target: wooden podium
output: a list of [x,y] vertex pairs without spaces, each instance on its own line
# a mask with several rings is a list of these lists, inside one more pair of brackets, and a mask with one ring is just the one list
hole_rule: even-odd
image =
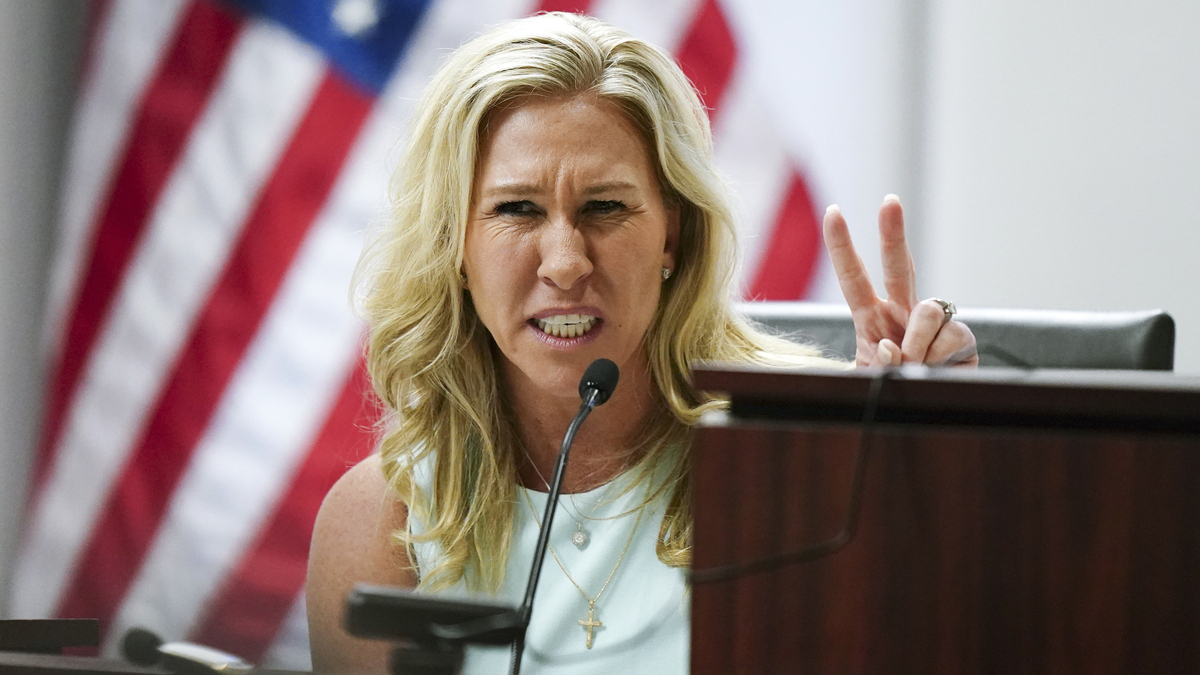
[[[704,420],[696,438],[692,673],[1200,673],[1200,380],[1155,373],[899,369],[879,378],[879,371],[789,372],[708,367],[694,375],[700,388],[729,394],[732,413]],[[747,565],[835,539],[855,504],[855,475],[861,475],[855,535],[844,546],[808,560],[747,572]],[[873,395],[878,403],[864,432],[862,420]]]

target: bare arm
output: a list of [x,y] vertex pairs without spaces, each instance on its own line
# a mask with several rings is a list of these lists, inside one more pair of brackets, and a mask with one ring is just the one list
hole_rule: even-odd
[[334,486],[324,500],[315,524],[309,558],[306,597],[313,667],[315,671],[345,673],[385,673],[391,645],[385,642],[361,640],[346,634],[342,622],[345,598],[356,583],[365,583],[411,588],[417,584],[405,551],[391,543],[391,533],[406,526],[406,507],[391,495],[383,476],[378,455],[373,455],[352,468]]

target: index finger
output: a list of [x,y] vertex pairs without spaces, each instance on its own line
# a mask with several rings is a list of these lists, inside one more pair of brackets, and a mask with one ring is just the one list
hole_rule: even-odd
[[898,197],[888,194],[880,208],[879,223],[882,262],[884,273],[884,285],[889,299],[909,309],[917,304],[915,272],[912,256],[905,237],[903,211]]
[[843,294],[851,310],[873,304],[877,298],[864,264],[853,245],[847,224],[837,205],[830,205],[827,210],[824,218],[823,227],[824,241]]

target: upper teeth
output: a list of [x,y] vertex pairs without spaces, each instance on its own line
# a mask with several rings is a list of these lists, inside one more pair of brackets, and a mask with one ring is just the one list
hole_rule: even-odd
[[571,338],[580,336],[589,331],[596,324],[595,316],[576,314],[568,315],[558,315],[536,320],[538,327],[547,334],[562,338]]

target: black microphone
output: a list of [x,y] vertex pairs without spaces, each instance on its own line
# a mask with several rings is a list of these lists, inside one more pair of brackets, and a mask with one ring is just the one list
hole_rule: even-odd
[[[603,404],[610,398],[619,380],[619,368],[610,360],[603,358],[593,361],[586,370],[579,384],[579,392],[582,402],[580,409],[568,428],[563,440],[551,484],[537,544],[534,552],[533,563],[524,599],[518,611],[522,628],[527,628],[530,621],[535,593],[545,557],[554,514],[559,497],[571,446],[577,431],[586,417],[595,407]],[[514,643],[510,671],[513,675],[518,675],[525,642],[525,631],[521,630]]]
[[249,672],[254,668],[251,664],[236,656],[216,649],[197,644],[185,642],[164,642],[161,637],[149,630],[135,627],[126,632],[122,640],[121,650],[126,659],[134,664],[146,666],[161,666],[169,672],[174,673],[202,675],[223,672]]
[[579,385],[579,394],[587,406],[591,400],[590,408],[601,405],[607,401],[615,389],[619,380],[619,368],[610,360],[602,358],[594,361],[585,371]]
[[158,652],[158,647],[164,642],[157,634],[145,629],[136,627],[128,630],[122,640],[121,650],[126,660],[138,665],[152,666],[158,663],[161,657]]

